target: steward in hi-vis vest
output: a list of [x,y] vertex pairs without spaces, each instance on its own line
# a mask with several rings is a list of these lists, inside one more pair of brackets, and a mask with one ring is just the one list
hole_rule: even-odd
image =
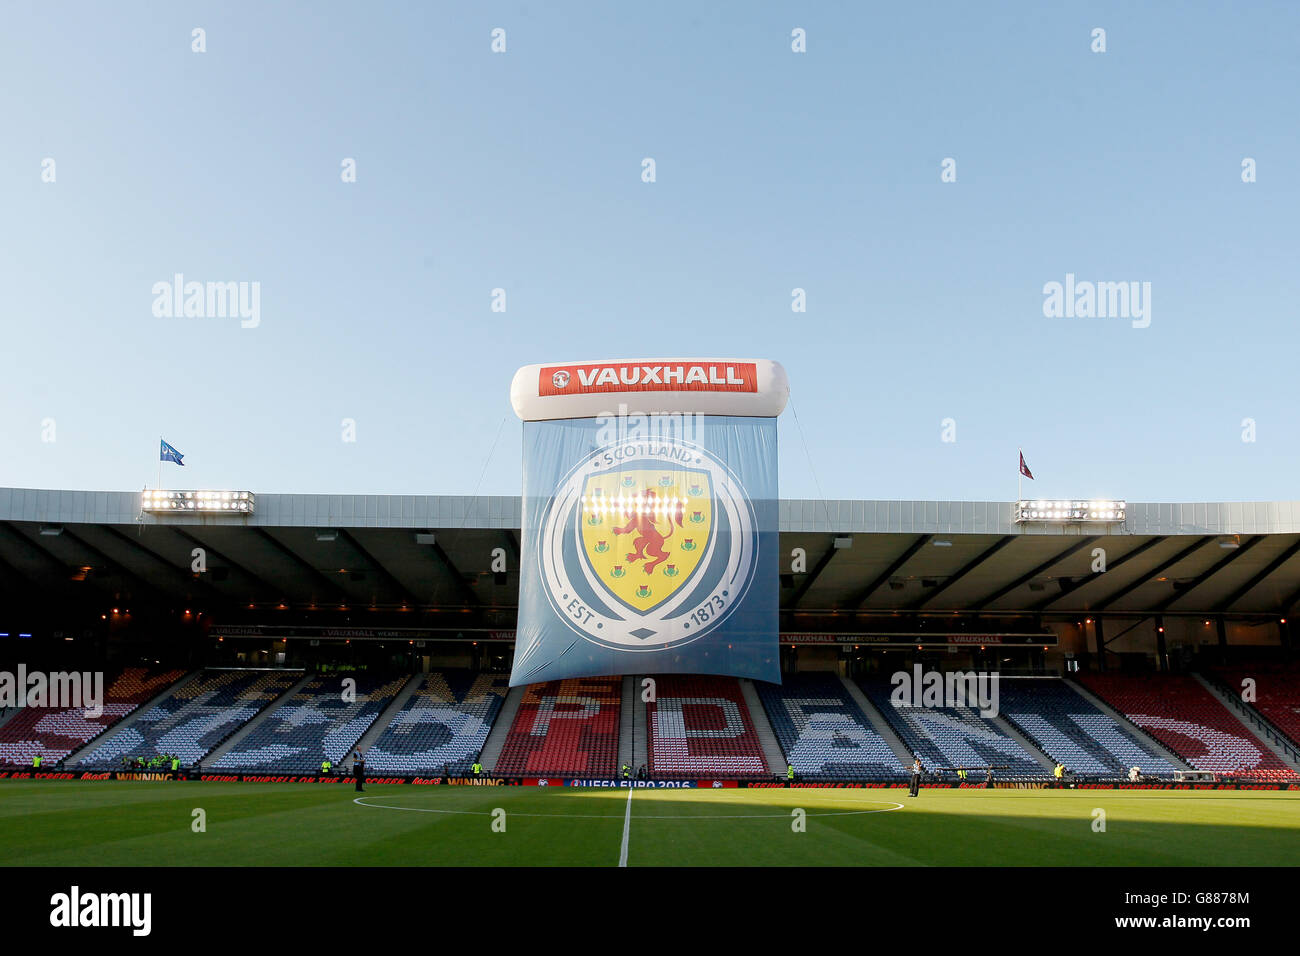
[[472,766],[472,772],[475,777],[480,776],[482,772],[482,764],[476,761]]

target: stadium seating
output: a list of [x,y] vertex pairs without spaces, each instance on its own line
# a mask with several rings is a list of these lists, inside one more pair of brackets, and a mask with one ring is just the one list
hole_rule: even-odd
[[295,773],[317,772],[326,758],[337,765],[364,734],[401,689],[408,678],[359,673],[348,677],[356,681],[351,701],[344,696],[343,676],[316,676],[285,702],[258,719],[247,735],[233,748],[210,764],[210,769],[219,770]]
[[34,756],[41,756],[48,770],[185,675],[184,670],[129,667],[104,676],[102,714],[97,717],[86,716],[86,707],[24,707],[0,729],[0,765],[30,767]]
[[289,671],[206,670],[180,685],[165,699],[137,717],[130,724],[110,733],[73,763],[79,769],[118,769],[122,758],[174,754],[180,758],[182,768],[191,767],[301,678],[302,672]]
[[1086,674],[1079,677],[1082,683],[1197,769],[1237,777],[1264,780],[1294,779],[1297,775],[1270,751],[1202,685],[1190,676],[1170,675],[1135,676],[1112,674]]
[[506,675],[480,674],[465,670],[447,670],[418,676],[419,686],[365,753],[367,770],[373,773],[403,775],[466,775],[483,747],[508,691]]
[[1066,681],[1059,679],[1029,679],[1003,678],[1000,682],[1000,713],[1036,745],[1074,775],[1107,779],[1126,779],[1131,766],[1139,766],[1144,774],[1168,778],[1176,768],[1151,743],[1092,704]]
[[866,779],[898,779],[907,776],[907,769],[848,694],[839,678],[831,674],[787,675],[782,685],[754,682],[761,701],[788,762],[800,779],[839,780]]
[[506,775],[550,775],[613,778],[617,769],[622,678],[581,678],[535,684],[527,687],[494,771]]
[[953,769],[994,766],[1007,768],[996,771],[997,779],[1010,780],[1039,779],[1050,775],[1044,766],[1016,740],[1006,734],[993,720],[980,716],[979,711],[970,707],[932,707],[894,706],[890,699],[893,688],[889,683],[872,681],[861,684],[864,692],[911,751],[919,757],[927,771],[936,772],[943,778]]
[[769,777],[770,773],[739,684],[735,678],[666,675],[656,678],[656,700],[646,705],[649,775],[658,778],[713,776],[740,778],[749,777]]
[[1255,710],[1289,738],[1293,746],[1300,748],[1300,663],[1266,663],[1217,668],[1211,676],[1239,696],[1243,688],[1243,679],[1254,679],[1256,700],[1252,704]]

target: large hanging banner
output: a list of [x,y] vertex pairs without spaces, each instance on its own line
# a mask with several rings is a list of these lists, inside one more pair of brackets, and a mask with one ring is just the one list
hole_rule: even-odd
[[646,360],[528,366],[516,373],[511,401],[524,422],[524,480],[519,611],[511,686],[575,677],[667,673],[731,675],[779,683],[777,417],[789,396],[784,371],[775,362],[751,360]]

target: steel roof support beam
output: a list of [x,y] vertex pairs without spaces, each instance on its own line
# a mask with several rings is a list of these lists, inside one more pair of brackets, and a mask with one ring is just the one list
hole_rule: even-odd
[[338,529],[338,535],[351,547],[389,584],[405,602],[413,607],[420,607],[420,600],[380,562],[373,557],[350,533],[343,529]]
[[291,548],[280,541],[263,528],[251,525],[251,529],[281,553],[307,572],[311,578],[315,580],[337,596],[343,599],[343,603],[350,604],[353,600],[344,589]]
[[277,602],[282,595],[271,595],[265,584],[265,577],[232,560],[229,556],[215,549],[177,526],[165,526],[170,531],[192,545],[192,547],[202,549],[205,553],[205,558],[214,559],[222,565],[230,567],[254,583],[268,598],[273,596]]
[[833,536],[827,549],[819,559],[812,571],[807,573],[798,588],[789,601],[787,609],[795,609],[799,602],[813,585],[816,580],[829,564],[839,549],[835,548],[834,540],[836,536]]
[[[1060,592],[1043,599],[1033,609],[1040,612],[1076,590],[1094,581],[1101,574],[1106,572],[1097,572],[1087,577],[1077,578],[1068,585],[1061,588]],[[1112,571],[1122,566],[1128,561],[1139,556],[1167,539],[1163,537],[1153,537],[1115,560],[1106,564],[1106,571]]]
[[1281,610],[1283,613],[1288,612],[1300,602],[1300,589],[1298,589],[1281,602]]
[[1282,552],[1248,581],[1225,598],[1216,606],[1215,610],[1220,613],[1227,611],[1239,600],[1252,590],[1285,563],[1300,552],[1300,538]]
[[45,561],[54,566],[61,575],[65,576],[73,569],[46,549],[30,538],[10,522],[0,522],[0,527],[14,540],[18,541],[30,551],[36,554]]
[[175,601],[176,597],[167,593],[146,579],[136,574],[70,530],[65,526],[61,536],[67,538],[75,544],[91,554],[96,561],[113,570],[127,580],[137,582],[142,587],[141,594],[151,593],[168,601]]
[[[52,585],[49,579],[40,574],[29,578],[12,565],[13,571],[40,591],[50,595],[67,596],[72,595],[77,600],[98,601],[92,593],[72,588],[70,577],[73,568],[29,538],[9,522],[0,522],[0,528],[12,540],[52,566],[53,572],[50,578],[64,586],[60,588]],[[92,590],[111,600],[115,600],[119,593],[105,580],[87,575],[84,579],[89,582]]]
[[922,594],[920,598],[911,605],[910,609],[915,610],[921,609],[976,568],[1019,537],[1021,535],[1009,535],[1001,538],[991,546],[971,560],[926,594]]
[[100,525],[99,528],[132,549],[146,555],[169,570],[173,575],[178,577],[187,587],[205,592],[209,598],[219,604],[234,604],[234,600],[223,594],[205,580],[192,577],[193,573],[177,566],[173,562],[113,527],[109,525]]
[[1100,536],[1089,536],[1081,539],[1058,554],[1050,558],[1028,572],[984,598],[977,606],[982,610],[987,610],[990,604],[1032,580],[1039,575],[1082,549],[1099,540]]
[[[108,569],[116,574],[141,598],[149,595],[170,603],[174,598],[139,577],[80,538],[65,526],[61,534],[92,556],[92,561],[86,563],[93,566],[97,564]],[[62,578],[66,578],[72,567],[66,564],[52,552],[8,522],[2,522],[3,526],[11,533],[57,568]],[[110,586],[105,586],[104,590],[112,594],[117,595]]]
[[1230,551],[1228,555],[1197,576],[1188,586],[1178,590],[1155,606],[1153,611],[1157,613],[1163,611],[1189,594],[1227,566],[1238,559],[1263,540],[1263,536],[1255,536],[1243,543],[1237,548]]
[[1215,536],[1203,536],[1171,557],[1152,570],[1091,607],[1091,611],[1098,612],[1103,611],[1122,598],[1160,575],[1213,540]]
[[464,605],[478,608],[481,604],[478,597],[470,586],[465,582],[464,578],[440,544],[436,541],[431,547],[432,551],[450,575],[454,586],[460,595]]
[[874,592],[890,580],[895,573],[899,570],[926,544],[934,537],[930,533],[919,536],[878,576],[864,588],[850,597],[845,603],[846,608],[860,609]]

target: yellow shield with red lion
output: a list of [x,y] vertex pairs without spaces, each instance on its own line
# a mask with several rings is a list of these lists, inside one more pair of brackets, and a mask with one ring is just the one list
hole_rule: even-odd
[[707,549],[714,522],[713,491],[709,472],[667,467],[660,469],[632,469],[589,476],[584,484],[579,515],[581,549],[591,570],[612,596],[636,612],[649,612],[677,593],[692,579]]

